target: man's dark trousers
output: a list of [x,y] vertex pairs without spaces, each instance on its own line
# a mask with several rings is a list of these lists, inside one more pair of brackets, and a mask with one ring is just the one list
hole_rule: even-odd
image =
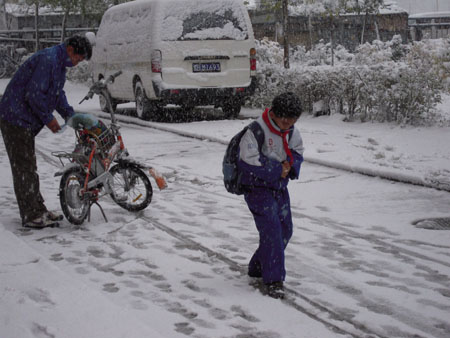
[[9,123],[0,119],[0,126],[5,146],[10,162],[12,172],[14,189],[19,208],[21,218],[23,223],[33,220],[41,216],[47,210],[44,204],[44,200],[40,193],[39,178],[37,171],[35,148],[35,137],[32,131]]

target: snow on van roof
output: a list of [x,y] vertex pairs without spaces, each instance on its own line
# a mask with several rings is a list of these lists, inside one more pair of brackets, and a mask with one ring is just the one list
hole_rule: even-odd
[[248,38],[248,28],[243,11],[246,10],[240,0],[223,0],[219,1],[201,0],[166,0],[163,4],[163,14],[161,32],[161,36],[162,40],[216,40],[224,39],[237,40],[244,40]]
[[[136,1],[132,1],[115,5],[109,8],[105,13],[111,13],[116,11],[120,11],[127,7],[129,8],[142,5],[151,2],[158,2],[158,0],[134,0]],[[165,0],[167,1],[169,0]]]
[[145,5],[146,1],[133,1],[131,2],[122,4],[112,7],[106,11],[102,19],[97,36],[102,36],[102,39],[114,44],[135,43],[142,41],[146,41],[150,33],[149,27],[149,23],[151,23],[150,8]]
[[[249,29],[245,14],[246,10],[241,0],[223,0],[219,1],[203,0],[138,0],[113,6],[105,12],[98,34],[102,35],[104,39],[112,40],[116,43],[128,43],[147,40],[140,37],[150,35],[149,23],[158,30],[159,38],[164,41],[187,40],[246,40],[249,35]],[[149,13],[155,11],[156,17]],[[133,34],[129,35],[131,30]]]

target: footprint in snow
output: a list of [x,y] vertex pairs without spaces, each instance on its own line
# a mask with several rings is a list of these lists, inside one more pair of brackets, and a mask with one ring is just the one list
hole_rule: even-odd
[[107,283],[103,285],[103,290],[107,292],[113,293],[117,293],[120,290],[119,287],[116,286],[115,283]]
[[376,146],[380,144],[376,141],[376,140],[372,138],[368,138],[368,142],[373,145]]

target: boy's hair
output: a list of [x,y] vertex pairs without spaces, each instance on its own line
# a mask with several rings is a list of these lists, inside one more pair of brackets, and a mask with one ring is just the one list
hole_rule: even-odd
[[85,60],[89,60],[91,58],[92,54],[92,47],[90,41],[84,36],[79,35],[75,35],[65,40],[65,43],[66,47],[69,46],[73,47],[74,51],[74,53],[79,55],[83,55]]
[[272,104],[271,110],[277,117],[286,118],[297,118],[301,116],[302,110],[302,104],[300,100],[294,93],[290,92],[286,92],[279,95],[274,98]]

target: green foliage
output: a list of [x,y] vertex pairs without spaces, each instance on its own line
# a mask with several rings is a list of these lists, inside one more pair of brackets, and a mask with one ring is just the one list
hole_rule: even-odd
[[[261,0],[261,8],[268,11],[277,11],[281,10],[282,6],[282,0]],[[288,1],[289,3],[289,0]]]

